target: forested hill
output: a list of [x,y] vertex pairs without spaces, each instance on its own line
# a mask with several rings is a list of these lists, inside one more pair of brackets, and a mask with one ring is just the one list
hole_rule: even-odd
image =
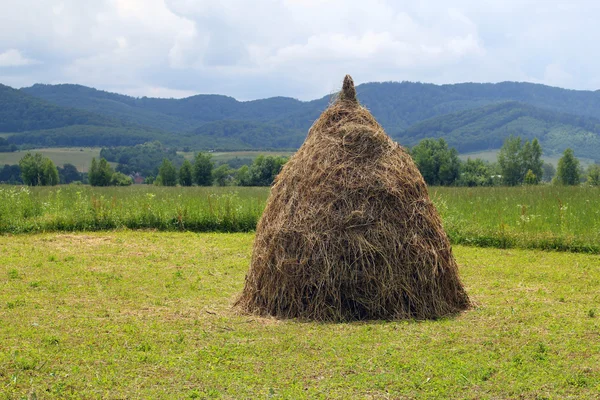
[[[102,91],[78,85],[38,85],[21,90],[27,93],[61,106],[79,108],[110,117],[122,118],[136,124],[150,126],[160,129],[181,132],[191,131],[203,123],[221,120],[244,120],[266,122],[276,122],[283,126],[307,130],[329,102],[330,95],[307,103],[284,97],[241,102],[230,97],[219,95],[198,95],[182,99],[136,98]],[[494,84],[469,83],[441,85],[407,82],[385,82],[381,83],[368,83],[356,86],[360,101],[369,108],[386,129],[393,132],[404,129],[418,122],[437,116],[500,102],[515,101],[565,113],[600,118],[600,92],[570,90],[529,83],[506,82]]]
[[[509,82],[493,84],[480,84],[472,83],[440,85],[406,82],[385,82],[358,85],[357,90],[360,101],[369,108],[388,133],[409,146],[424,137],[446,137],[451,143],[464,151],[472,151],[498,148],[507,135],[543,136],[549,151],[561,151],[568,144],[580,155],[600,149],[594,146],[598,137],[595,120],[600,120],[600,92],[568,90],[536,84]],[[130,142],[137,142],[147,136],[173,146],[188,146],[198,149],[204,148],[237,149],[295,148],[300,144],[310,126],[329,103],[331,95],[309,102],[282,97],[250,101],[239,101],[230,97],[218,95],[199,95],[181,99],[136,98],[102,91],[78,85],[36,85],[19,90],[22,94],[42,101],[49,113],[48,105],[60,106],[59,114],[66,109],[78,109],[96,117],[115,121],[136,133]],[[46,134],[56,138],[62,135],[63,139],[45,141],[49,143],[65,142],[66,134],[57,124],[39,124],[27,129],[37,131],[14,136],[12,142],[21,144],[39,142]],[[99,140],[103,146],[109,146],[118,133],[114,130]],[[96,127],[102,123],[90,123]],[[438,130],[440,124],[446,127]]]
[[159,109],[146,109],[138,105],[148,100],[161,100],[157,99],[136,98],[118,94],[106,92],[83,86],[70,84],[48,85],[37,84],[32,87],[21,89],[21,91],[60,106],[85,110],[96,114],[118,119],[123,122],[144,126],[150,126],[157,129],[171,131],[182,132],[194,129],[196,125],[178,117],[173,117],[164,113]]
[[556,112],[517,102],[505,102],[463,111],[432,118],[416,124],[392,136],[403,145],[411,146],[426,138],[443,138],[461,153],[473,152],[485,149],[496,149],[502,146],[504,140],[507,136],[514,135],[529,140],[538,138],[547,153],[558,153],[569,147],[576,149],[580,157],[600,159],[600,120],[594,118]]
[[0,132],[19,132],[31,130],[58,128],[73,125],[79,125],[116,126],[118,122],[111,118],[94,113],[74,108],[61,107],[42,99],[31,96],[23,92],[4,85],[0,84]]
[[513,82],[491,83],[468,83],[441,85],[406,82],[399,83],[385,82],[383,83],[369,83],[358,86],[357,91],[359,98],[373,113],[387,129],[397,127],[403,129],[416,123],[433,117],[479,107],[490,104],[514,101],[564,113],[592,117],[600,119],[600,91],[581,91],[564,89],[537,84]]
[[73,84],[49,85],[37,84],[21,91],[61,106],[78,108],[105,116],[114,117],[136,124],[176,132],[191,132],[203,124],[223,120],[273,122],[299,115],[302,121],[288,122],[289,126],[309,127],[314,119],[301,118],[308,113],[311,117],[318,114],[329,104],[326,100],[310,102],[302,102],[291,98],[281,97],[242,102],[231,97],[220,95],[198,95],[182,99],[138,98],[121,95]]
[[172,140],[169,134],[151,127],[131,124],[117,118],[72,107],[63,107],[40,98],[30,95],[23,91],[0,85],[0,132],[12,134],[6,140],[11,144],[33,147],[78,146],[133,145],[153,140]]

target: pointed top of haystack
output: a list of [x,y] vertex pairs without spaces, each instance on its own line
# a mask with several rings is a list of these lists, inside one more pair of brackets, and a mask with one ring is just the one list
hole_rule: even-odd
[[350,75],[346,75],[343,82],[342,90],[340,93],[339,99],[342,101],[346,101],[350,102],[359,103],[356,96],[356,92],[353,80]]

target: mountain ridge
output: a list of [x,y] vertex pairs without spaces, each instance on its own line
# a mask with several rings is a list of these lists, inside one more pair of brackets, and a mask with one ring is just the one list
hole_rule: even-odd
[[[569,143],[569,134],[575,141],[577,154],[590,153],[590,144],[600,154],[594,143],[599,135],[592,120],[600,120],[600,91],[590,91],[558,88],[540,84],[521,82],[437,84],[404,81],[400,82],[369,82],[356,87],[360,102],[368,108],[390,135],[404,144],[412,145],[417,138],[432,137],[446,137],[459,148],[465,148],[465,144],[470,144],[469,150],[488,150],[491,143],[495,147],[510,134],[542,134],[549,137],[547,152],[558,152]],[[296,148],[314,121],[330,103],[331,95],[308,101],[280,96],[241,102],[230,96],[201,94],[179,99],[134,97],[73,84],[49,85],[37,84],[17,92],[54,106],[88,112],[98,117],[100,121],[112,121],[115,129],[127,128],[131,132],[136,132],[136,140],[160,140],[171,146],[190,146],[196,148],[211,148],[211,142],[223,149],[238,150],[276,148]],[[53,127],[49,129],[22,130],[11,140],[20,144],[53,143],[69,141],[66,128]],[[441,123],[437,117],[454,128],[450,131],[425,131],[426,127]],[[463,127],[456,125],[470,109],[479,123],[470,122]],[[508,120],[503,129],[492,128],[493,118],[498,118],[502,112]],[[488,140],[477,142],[468,137],[477,126],[482,127],[481,137],[488,136]],[[109,147],[115,135],[113,131],[97,141]],[[42,131],[51,136],[66,136],[59,140],[43,140],[43,135],[31,133]],[[499,109],[492,106],[511,102]],[[553,117],[553,112],[561,116],[560,121]],[[594,140],[579,140],[587,135]],[[103,125],[99,121],[89,126]],[[511,114],[503,107],[511,107]],[[93,128],[97,132],[109,130]],[[519,118],[508,118],[520,113]],[[228,132],[229,137],[218,133]],[[522,118],[530,118],[528,123]]]

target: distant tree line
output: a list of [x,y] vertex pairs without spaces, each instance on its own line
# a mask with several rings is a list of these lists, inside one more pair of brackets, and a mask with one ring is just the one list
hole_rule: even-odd
[[17,150],[17,146],[13,144],[11,144],[4,138],[0,137],[0,153],[5,152],[14,152]]
[[79,172],[74,165],[67,163],[61,167],[54,164],[53,161],[39,153],[32,154],[28,152],[19,162],[17,165],[4,165],[0,170],[0,183],[9,184],[24,184],[32,186],[44,186],[60,184],[69,184],[75,182],[87,183],[87,174]]
[[178,184],[182,186],[191,186],[195,184],[199,186],[270,186],[283,166],[287,162],[287,158],[278,156],[259,156],[249,165],[243,165],[237,169],[232,168],[227,163],[216,166],[211,159],[211,154],[199,152],[195,156],[193,164],[186,159],[178,170],[170,160],[165,158],[160,166],[158,175],[154,181],[154,185],[171,186]]
[[427,184],[432,185],[457,186],[481,186],[504,185],[508,186],[527,185],[534,185],[544,182],[551,182],[564,185],[578,185],[585,179],[589,185],[598,186],[600,179],[600,164],[591,164],[586,172],[582,170],[578,159],[574,156],[573,149],[567,148],[559,161],[556,170],[552,164],[544,163],[541,158],[542,154],[542,149],[538,140],[524,141],[519,137],[511,136],[505,140],[503,145],[499,152],[495,163],[490,163],[480,159],[468,159],[462,162],[458,157],[458,153],[455,149],[448,146],[444,139],[424,139],[410,150],[411,154],[423,177]]
[[[17,165],[4,165],[0,170],[0,183],[38,185],[68,184],[74,182],[88,183],[93,186],[126,186],[132,184],[134,176],[145,177],[144,183],[166,186],[270,186],[287,161],[283,156],[258,156],[254,160],[236,158],[227,163],[215,164],[210,153],[197,152],[191,162],[173,150],[166,148],[157,141],[127,149],[103,149],[100,155],[105,155],[118,164],[116,170],[112,168],[107,158],[92,159],[91,166],[87,173],[80,173],[72,163],[58,167],[48,158],[38,153],[27,153]],[[565,149],[556,169],[552,164],[542,162],[542,148],[537,138],[530,141],[511,136],[504,143],[498,154],[496,162],[488,162],[481,159],[469,159],[461,161],[456,150],[448,145],[444,139],[424,139],[409,151],[428,185],[456,186],[535,185],[542,182],[566,185],[577,185],[584,181],[589,185],[600,186],[600,164],[591,164],[585,172],[571,149]],[[143,176],[139,171],[149,172]]]
[[158,141],[154,141],[129,147],[118,147],[102,148],[100,152],[100,157],[106,159],[107,161],[117,163],[116,171],[129,175],[137,173],[143,176],[157,176],[159,168],[163,159],[167,159],[172,163],[178,167],[182,165],[184,158],[176,152],[176,148],[168,148]]

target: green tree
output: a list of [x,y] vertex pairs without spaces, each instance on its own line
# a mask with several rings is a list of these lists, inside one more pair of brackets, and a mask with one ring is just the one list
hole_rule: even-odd
[[194,182],[200,186],[211,186],[213,177],[212,176],[213,164],[211,160],[211,156],[212,155],[200,152],[196,154],[193,170]]
[[492,172],[489,165],[484,162],[483,160],[478,158],[473,160],[468,157],[467,161],[461,164],[460,177],[457,183],[462,186],[489,186],[493,185]]
[[35,186],[55,185],[59,183],[59,178],[58,171],[54,163],[48,158],[39,153],[32,154],[28,152],[19,162],[19,165],[23,182],[28,185]]
[[524,182],[526,174],[530,169],[533,173],[529,177],[529,184],[538,184],[543,174],[543,161],[541,160],[542,150],[538,140],[536,138],[531,142],[527,141],[523,142],[521,138],[510,136],[505,141],[498,155],[498,163],[500,167],[503,183],[510,186],[520,185]]
[[266,156],[260,155],[254,161],[248,170],[249,176],[249,186],[268,186],[272,185],[275,179],[287,161],[287,158],[283,157]]
[[99,186],[98,183],[98,176],[99,172],[98,168],[98,164],[95,158],[95,156],[92,160],[90,168],[88,171],[88,180],[90,185],[93,186]]
[[543,162],[541,158],[542,154],[542,149],[537,138],[533,138],[535,139],[531,142],[527,141],[524,145],[522,151],[523,170],[525,171],[524,180],[529,170],[533,173],[530,175],[528,184],[537,184],[540,182],[543,175]]
[[19,161],[19,165],[21,172],[21,176],[24,184],[32,186],[42,185],[42,156],[40,153],[36,153],[33,155],[29,152]]
[[453,185],[459,177],[460,171],[460,163],[456,149],[449,147],[443,138],[437,140],[433,139],[423,139],[411,150],[411,154],[415,162],[427,184],[432,185]]
[[520,137],[515,137],[511,136],[506,139],[498,155],[498,163],[500,167],[503,181],[506,185],[513,186],[521,184],[523,182],[524,176],[522,158],[522,141]]
[[0,183],[17,184],[23,184],[21,170],[19,165],[11,165],[5,164],[3,168],[0,169]]
[[181,186],[192,186],[193,182],[192,164],[191,164],[189,160],[185,159],[179,171],[179,182]]
[[77,181],[81,181],[82,179],[81,173],[77,169],[73,164],[65,163],[61,169],[59,166],[58,170],[61,183],[66,184]]
[[561,158],[558,163],[557,174],[556,178],[558,183],[565,185],[577,185],[580,183],[579,166],[579,160],[575,157],[572,149],[567,148],[564,152]]
[[106,159],[102,158],[101,157],[98,168],[99,170],[99,186],[110,186],[111,184],[111,180],[114,173],[114,172],[112,168],[108,163]]
[[53,161],[48,158],[44,157],[42,163],[42,185],[46,186],[47,185],[53,186],[59,184],[59,174],[57,168],[53,162]]
[[236,171],[235,176],[235,181],[236,185],[241,186],[251,186],[250,178],[249,167],[248,165],[243,165]]
[[110,166],[105,158],[101,158],[98,163],[93,157],[90,169],[88,173],[88,179],[91,186],[110,186],[112,177],[114,172],[111,166]]
[[177,171],[171,162],[171,161],[165,158],[162,163],[159,169],[159,174],[157,180],[163,186],[175,186],[177,183]]
[[592,186],[600,186],[600,165],[598,164],[593,164],[588,167],[587,172],[587,183]]
[[233,170],[227,164],[223,164],[213,170],[213,180],[217,186],[226,186],[231,183],[233,178],[232,173],[233,175]]
[[539,179],[538,178],[533,172],[531,169],[529,169],[526,174],[524,180],[524,184],[529,185],[535,185],[539,183]]
[[131,177],[120,172],[114,172],[111,178],[111,180],[110,184],[113,186],[129,186],[133,184],[133,180]]

